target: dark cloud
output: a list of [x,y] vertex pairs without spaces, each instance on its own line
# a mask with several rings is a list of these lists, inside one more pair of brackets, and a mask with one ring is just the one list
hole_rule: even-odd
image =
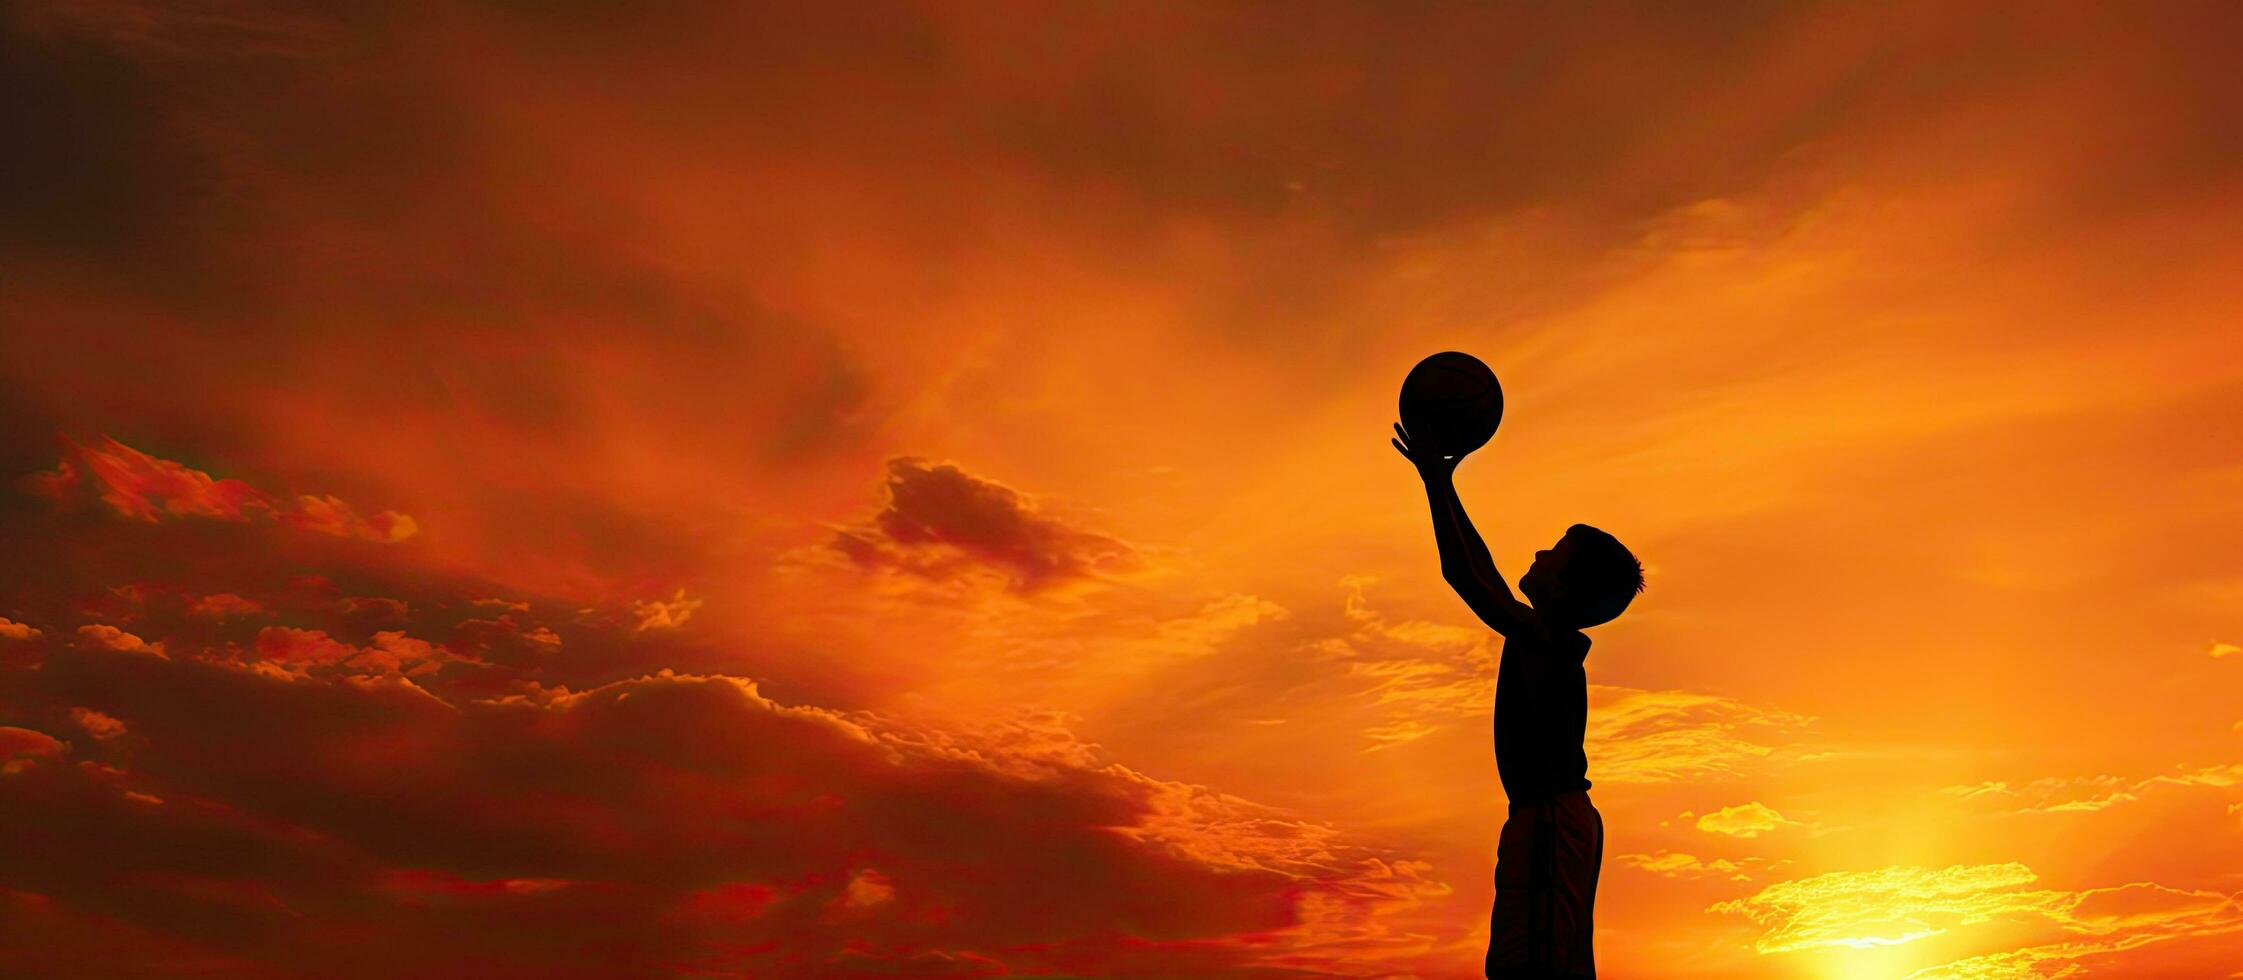
[[1014,590],[1026,593],[1141,570],[1146,564],[1137,550],[1121,540],[1081,528],[1039,511],[1033,501],[1005,485],[973,475],[954,465],[901,456],[887,462],[886,506],[865,525],[838,529],[831,547],[864,567],[895,570],[942,583],[989,572],[1002,577]]
[[[4,528],[42,568],[0,570],[0,601],[24,634],[0,640],[0,835],[25,845],[0,853],[0,899],[22,914],[0,928],[0,972],[86,976],[194,964],[240,976],[671,976],[681,971],[810,976],[1074,974],[1240,977],[1284,974],[1258,964],[1300,924],[1308,894],[1344,905],[1381,862],[1277,811],[1120,767],[1050,723],[937,730],[874,714],[783,704],[741,676],[656,669],[697,659],[686,629],[647,630],[629,602],[587,607],[428,571],[411,548],[387,548],[217,512],[222,480],[148,456],[126,502],[16,514]],[[1017,493],[951,468],[897,460],[893,507],[872,525],[891,549],[952,549],[1033,585],[1092,575],[1125,546],[1044,516]]]
[[[74,763],[59,740],[25,728],[7,747],[25,762],[0,781],[0,821],[12,840],[42,842],[0,858],[0,882],[81,915],[114,920],[287,971],[369,973],[340,948],[339,935],[386,935],[433,959],[482,950],[514,969],[533,969],[597,935],[632,953],[616,966],[654,972],[660,964],[774,943],[765,953],[737,954],[730,967],[876,972],[914,962],[1047,968],[1040,945],[1096,943],[1110,935],[1153,946],[1276,931],[1294,923],[1296,895],[1343,871],[1300,863],[1272,813],[1230,824],[1178,805],[1175,788],[1114,767],[1085,767],[957,733],[923,733],[874,719],[775,704],[742,679],[662,674],[585,691],[448,703],[405,681],[291,676],[209,660],[153,658],[97,648],[58,652],[38,671],[11,671],[0,683],[9,704],[81,704],[133,732],[130,761]],[[350,655],[324,636],[266,633],[279,662],[339,665]],[[1252,959],[1236,949],[1210,958],[1212,974]],[[1196,833],[1244,856],[1216,861]],[[755,896],[724,916],[723,895]],[[469,930],[488,934],[461,947],[445,946]],[[1116,832],[1158,825],[1169,838]]]

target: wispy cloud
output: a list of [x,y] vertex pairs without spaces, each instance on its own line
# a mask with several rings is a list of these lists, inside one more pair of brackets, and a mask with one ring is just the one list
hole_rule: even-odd
[[2141,778],[2105,774],[2073,777],[2047,777],[2016,784],[2001,780],[1943,786],[1941,793],[1965,800],[2004,805],[2010,813],[2048,813],[2093,812],[2141,800],[2147,792],[2159,787],[2227,789],[2243,784],[2243,762],[2190,768],[2176,767],[2176,772]]
[[1780,746],[1795,745],[1797,736],[1811,728],[1813,718],[1715,695],[1676,690],[1645,690],[1592,684],[1588,739],[1595,778],[1615,782],[1660,783],[1739,773],[1769,762]]

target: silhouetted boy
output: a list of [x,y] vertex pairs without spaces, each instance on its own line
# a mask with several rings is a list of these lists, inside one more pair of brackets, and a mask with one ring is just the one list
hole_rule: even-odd
[[1452,481],[1459,460],[1411,448],[1408,433],[1397,423],[1394,446],[1416,466],[1428,493],[1444,578],[1485,623],[1504,637],[1494,709],[1494,742],[1499,776],[1509,799],[1509,814],[1499,837],[1486,976],[1492,979],[1594,977],[1591,916],[1603,845],[1602,817],[1588,800],[1585,756],[1586,684],[1583,663],[1591,642],[1581,630],[1615,619],[1643,588],[1642,565],[1613,536],[1587,525],[1573,524],[1553,547],[1539,552],[1518,585],[1531,605],[1514,598],[1465,513]]

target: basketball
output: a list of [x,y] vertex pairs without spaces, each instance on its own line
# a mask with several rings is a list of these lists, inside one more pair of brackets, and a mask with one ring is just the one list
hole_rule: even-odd
[[1413,446],[1445,456],[1463,456],[1481,447],[1494,435],[1504,410],[1502,392],[1493,371],[1474,355],[1448,350],[1422,359],[1406,376],[1400,391],[1399,416]]

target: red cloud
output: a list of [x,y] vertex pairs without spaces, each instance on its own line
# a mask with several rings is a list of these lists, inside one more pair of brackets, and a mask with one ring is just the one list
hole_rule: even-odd
[[362,518],[351,505],[333,496],[298,496],[292,509],[278,511],[278,517],[284,523],[295,528],[341,537],[359,538],[379,542],[398,542],[413,536],[419,528],[413,518],[391,511],[383,511]]
[[268,611],[262,604],[235,594],[222,592],[203,596],[190,603],[188,610],[190,614],[220,620],[261,614]]
[[56,472],[43,478],[38,487],[57,496],[77,489],[82,481],[81,470],[93,478],[92,490],[117,513],[143,521],[156,522],[162,514],[202,516],[237,521],[248,519],[244,509],[267,509],[270,505],[266,496],[238,479],[218,479],[175,462],[149,456],[104,436],[98,445],[88,446],[66,439],[66,453]]
[[301,495],[292,501],[276,498],[237,479],[218,479],[177,462],[154,457],[105,436],[92,446],[65,439],[65,453],[54,472],[34,475],[29,482],[34,491],[63,501],[88,492],[120,515],[151,524],[167,517],[192,516],[237,522],[266,517],[290,527],[331,536],[392,543],[414,536],[419,527],[411,517],[388,510],[362,517],[350,504],[332,496]]
[[120,737],[126,734],[126,727],[118,720],[100,712],[80,707],[72,707],[68,713],[71,720],[96,740],[107,740]]
[[67,750],[66,744],[42,732],[21,728],[0,726],[0,774],[13,774],[26,768],[35,760],[59,756]]
[[106,624],[89,624],[78,628],[78,637],[86,644],[113,651],[150,654],[160,658],[165,656],[162,642],[148,643],[139,636]]
[[362,677],[402,674],[416,677],[438,669],[446,662],[458,659],[446,651],[399,631],[376,632],[367,646],[359,647],[336,640],[323,631],[268,626],[258,632],[253,646],[263,668],[300,678],[330,668],[342,668],[341,673]]

